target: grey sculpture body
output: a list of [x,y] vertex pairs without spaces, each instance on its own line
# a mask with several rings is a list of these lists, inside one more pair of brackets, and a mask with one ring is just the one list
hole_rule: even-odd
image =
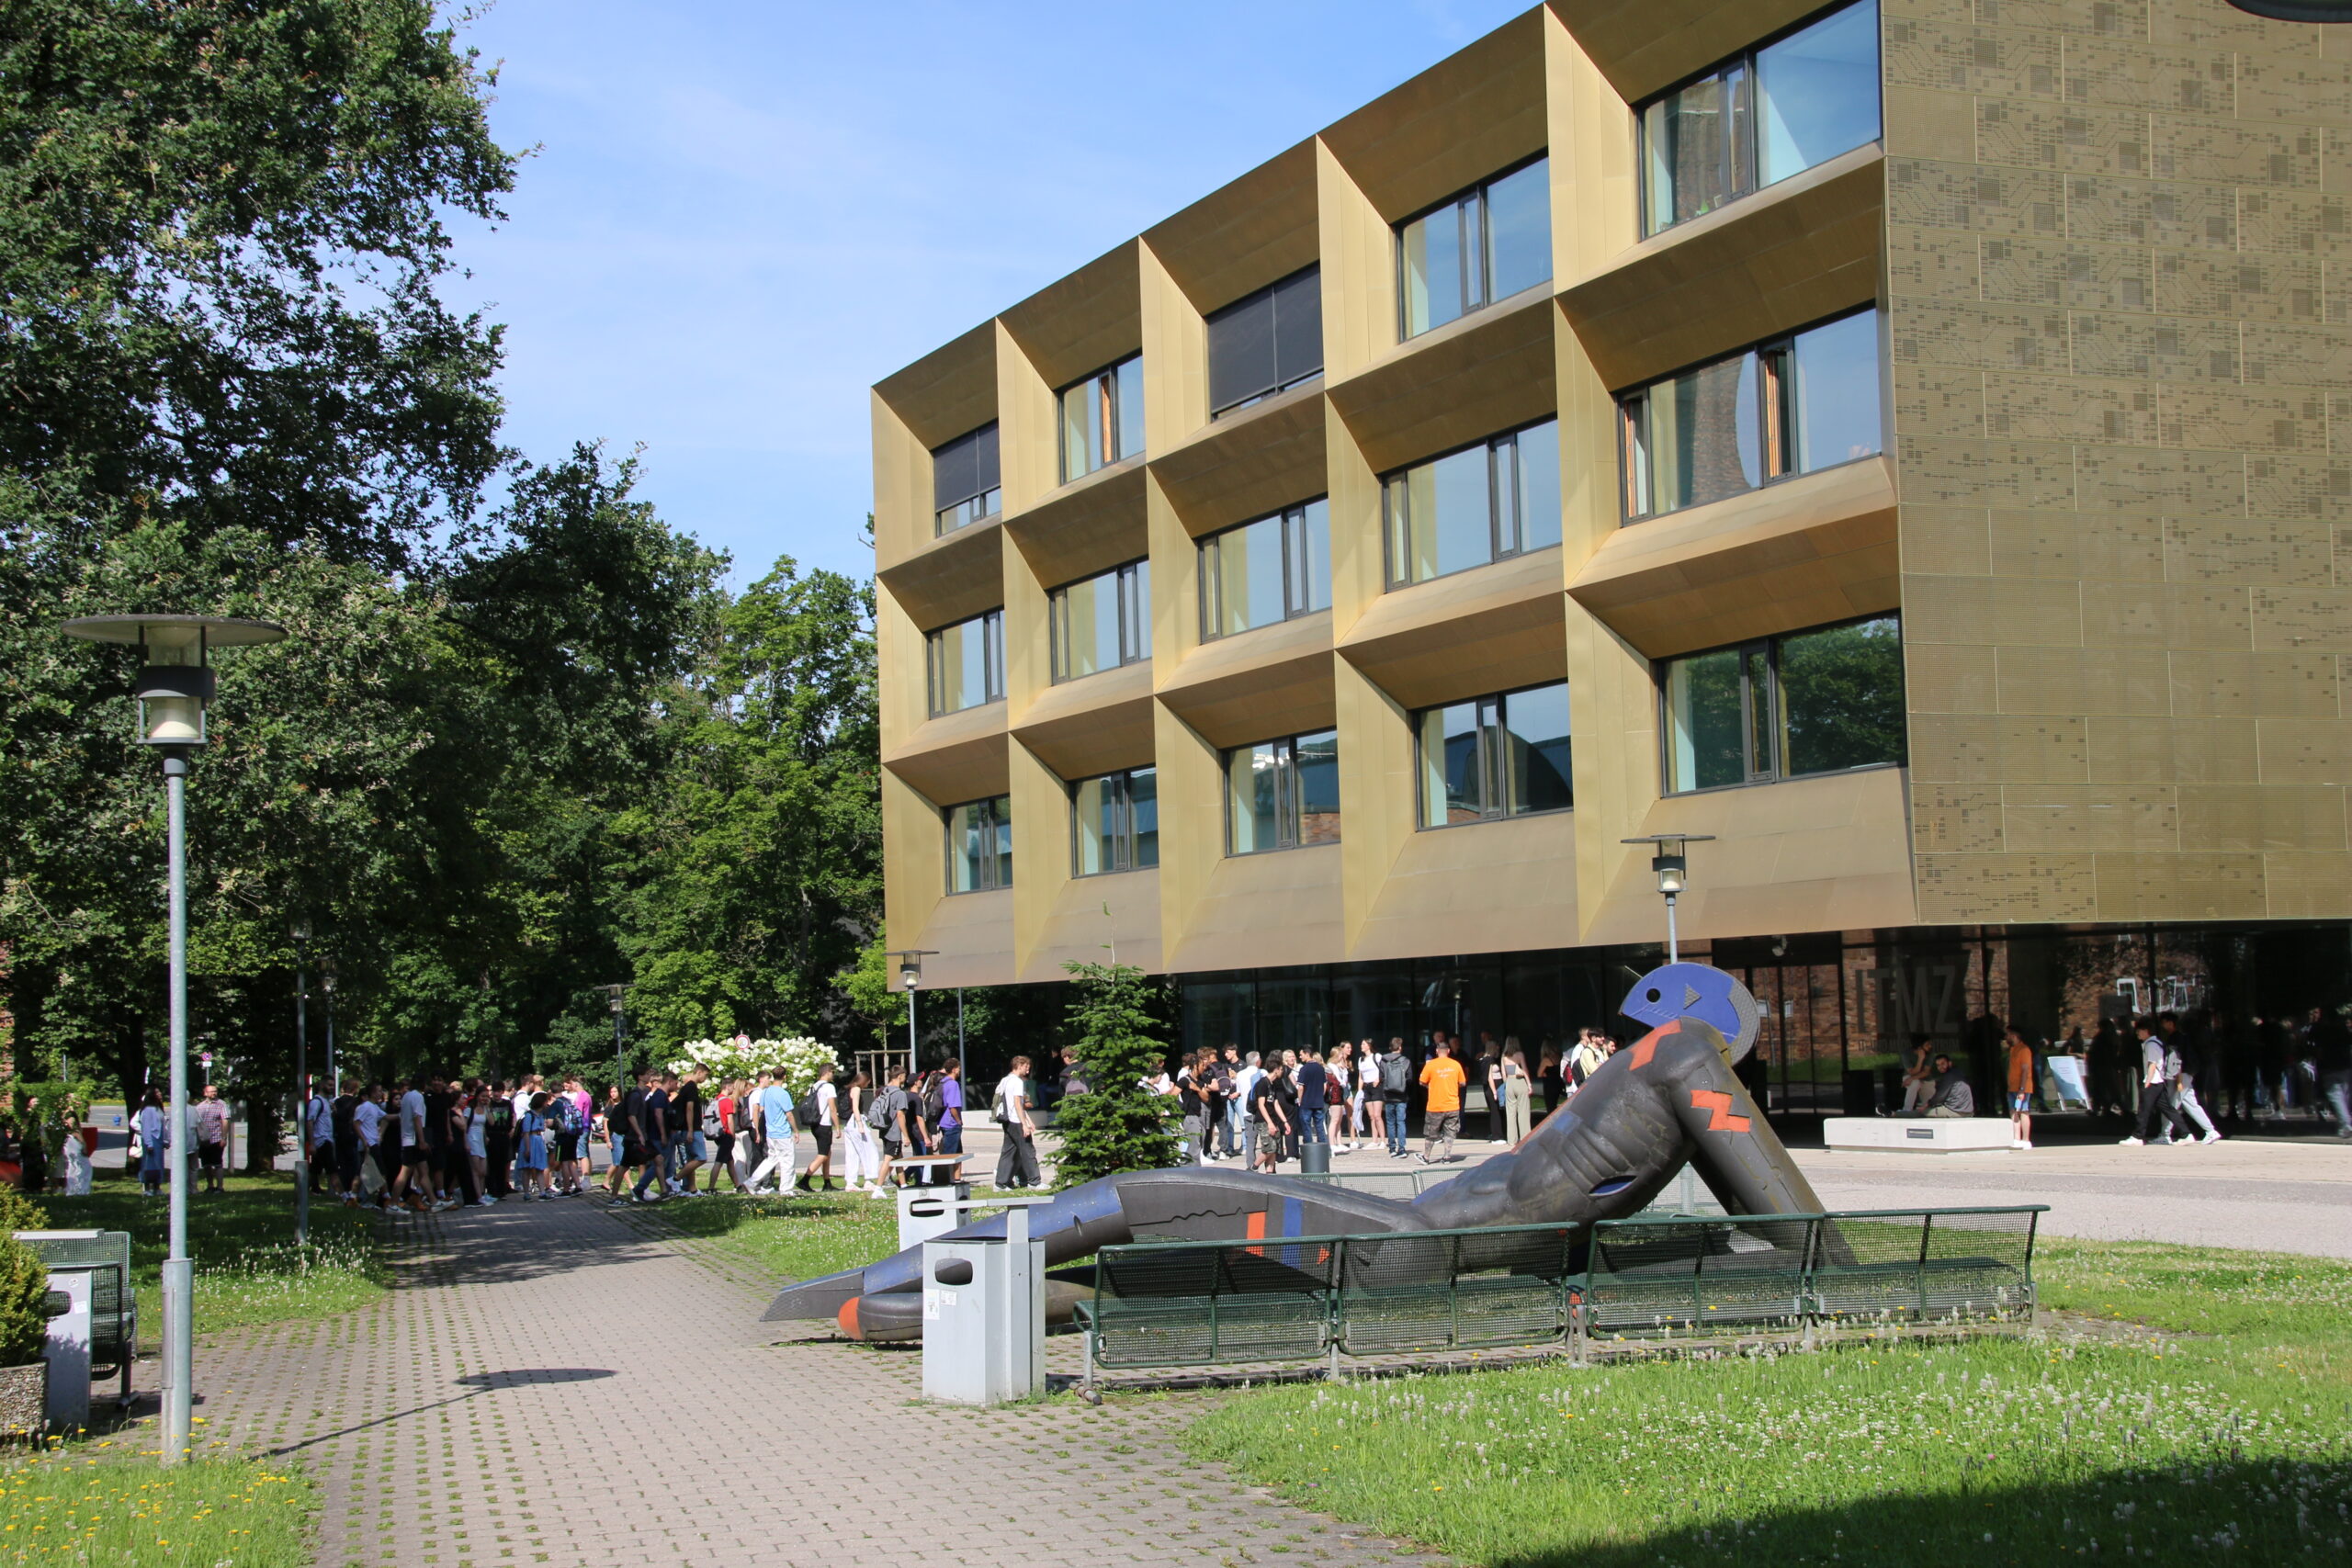
[[[1638,1213],[1689,1164],[1731,1214],[1818,1213],[1819,1201],[1732,1072],[1735,1055],[1715,1027],[1684,1016],[1664,1023],[1593,1072],[1582,1089],[1512,1149],[1405,1203],[1299,1179],[1193,1168],[1121,1174],[1071,1189],[1028,1213],[1031,1235],[1045,1241],[1048,1266],[1071,1263],[1106,1246],[1141,1239],[1226,1240],[1554,1223],[1581,1224]],[[920,1247],[866,1267],[787,1287],[775,1299],[763,1320],[834,1318],[850,1337],[872,1340],[911,1339],[922,1335]],[[952,1233],[957,1238],[1002,1236],[1001,1215]]]

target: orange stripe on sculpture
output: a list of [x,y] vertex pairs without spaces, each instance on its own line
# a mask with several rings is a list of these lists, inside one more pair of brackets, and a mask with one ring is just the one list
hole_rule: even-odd
[[1750,1118],[1729,1114],[1734,1099],[1727,1093],[1711,1090],[1694,1089],[1690,1091],[1690,1101],[1694,1109],[1705,1109],[1711,1112],[1707,1131],[1749,1132],[1751,1125]]

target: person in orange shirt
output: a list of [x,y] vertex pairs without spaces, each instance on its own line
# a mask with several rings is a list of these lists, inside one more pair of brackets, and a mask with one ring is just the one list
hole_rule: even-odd
[[1461,1125],[1462,1093],[1467,1077],[1461,1065],[1453,1059],[1451,1045],[1441,1037],[1434,1045],[1435,1055],[1422,1067],[1418,1079],[1427,1091],[1425,1109],[1425,1142],[1419,1163],[1439,1163],[1430,1156],[1442,1141],[1444,1152],[1439,1159],[1449,1160],[1453,1157],[1453,1144]]
[[2030,1151],[2030,1111],[2035,1087],[2036,1062],[2033,1048],[2018,1028],[2007,1029],[2007,1087],[2013,1130],[2013,1148]]

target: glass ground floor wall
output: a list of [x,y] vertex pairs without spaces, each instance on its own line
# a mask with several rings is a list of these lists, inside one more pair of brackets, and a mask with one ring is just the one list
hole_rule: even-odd
[[[1923,1033],[1967,1066],[1983,1105],[1993,1105],[2002,1030],[2013,1021],[2035,1043],[2063,1043],[2076,1029],[2093,1040],[2103,1022],[2136,1012],[2174,1011],[2219,1041],[2253,1031],[2257,1020],[2296,1019],[2352,1001],[2352,922],[2269,923],[2237,925],[1930,928],[1806,933],[1685,944],[1684,954],[1732,971],[1755,993],[1766,1017],[1756,1053],[1744,1069],[1751,1090],[1774,1115],[1865,1113],[1882,1105],[1890,1070],[1914,1033]],[[1437,1030],[1470,1043],[1519,1042],[1532,1066],[1589,1024],[1628,1040],[1640,1029],[1615,1010],[1635,977],[1664,960],[1661,947],[1554,950],[1176,976],[1182,1047],[1295,1048],[1401,1035],[1419,1060]]]

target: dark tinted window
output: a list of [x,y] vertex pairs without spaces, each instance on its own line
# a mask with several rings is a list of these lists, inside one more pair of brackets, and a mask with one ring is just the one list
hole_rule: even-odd
[[1318,267],[1309,267],[1213,314],[1207,321],[1211,413],[1221,413],[1292,386],[1321,372],[1322,361]]
[[933,450],[936,531],[943,534],[996,512],[1001,486],[998,424],[994,421]]

